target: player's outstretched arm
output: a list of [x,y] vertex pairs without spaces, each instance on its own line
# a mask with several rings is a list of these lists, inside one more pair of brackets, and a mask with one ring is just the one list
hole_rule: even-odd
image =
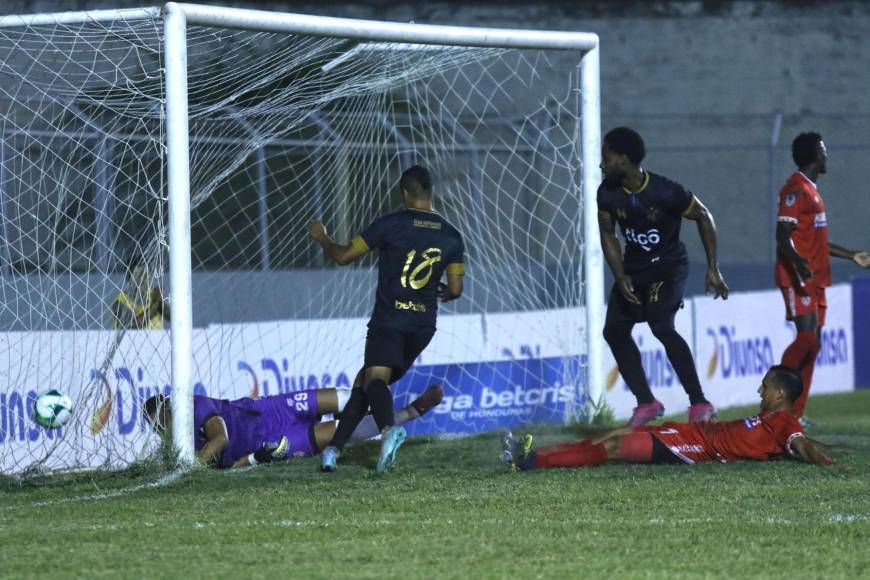
[[230,469],[249,467],[253,467],[258,465],[271,463],[272,461],[286,458],[288,446],[288,440],[286,436],[283,436],[280,441],[274,442],[266,442],[261,445],[259,449],[235,461]]
[[713,291],[715,298],[727,299],[729,289],[723,278],[718,266],[717,249],[717,232],[715,222],[711,212],[706,207],[695,195],[688,209],[682,215],[687,219],[696,221],[700,237],[706,253],[708,268],[705,278],[705,293]]
[[221,454],[228,444],[228,434],[226,425],[222,417],[218,416],[214,416],[207,421],[204,426],[206,441],[201,450],[198,454],[198,458],[206,464],[212,466],[216,465]]
[[831,256],[850,260],[854,262],[862,268],[870,268],[870,251],[853,251],[833,243],[829,243],[829,252]]
[[312,218],[308,223],[308,227],[309,237],[316,242],[323,248],[324,254],[327,258],[338,265],[343,266],[351,263],[366,253],[366,250],[352,244],[343,245],[334,242],[328,234],[324,225],[321,221]]
[[625,273],[622,258],[622,250],[619,241],[616,236],[615,226],[611,217],[607,212],[599,211],[598,216],[600,235],[600,240],[605,258],[618,285],[619,290],[625,299],[631,303],[640,305],[640,301],[634,292],[633,284],[630,276]]
[[816,443],[808,437],[796,437],[791,443],[791,447],[794,452],[796,458],[809,463],[824,465],[831,465],[836,463],[832,459],[828,457]]

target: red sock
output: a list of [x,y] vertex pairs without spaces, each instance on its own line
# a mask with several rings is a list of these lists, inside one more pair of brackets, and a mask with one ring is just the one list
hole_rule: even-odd
[[793,406],[794,413],[798,416],[802,415],[809,392],[816,357],[820,347],[816,332],[799,332],[794,340],[786,349],[783,354],[781,363],[785,366],[796,370],[801,373],[804,385],[803,392]]
[[600,465],[608,459],[608,454],[603,444],[592,445],[589,441],[582,441],[577,443],[557,445],[539,448],[535,452],[535,468],[540,469],[563,467],[588,467]]
[[787,347],[782,356],[781,364],[793,369],[801,370],[808,358],[818,345],[818,340],[815,332],[799,332],[792,343]]
[[808,360],[801,369],[801,375],[803,382],[803,390],[800,396],[793,405],[793,413],[800,418],[803,415],[809,394],[811,384],[816,360],[821,347],[817,341],[817,348],[813,350]]

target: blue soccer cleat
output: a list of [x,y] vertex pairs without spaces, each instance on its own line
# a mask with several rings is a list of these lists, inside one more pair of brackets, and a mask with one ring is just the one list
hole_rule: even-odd
[[330,473],[335,471],[337,467],[337,460],[340,454],[340,453],[334,446],[328,446],[321,452],[321,464],[320,471],[326,473]]
[[404,442],[406,438],[406,430],[400,426],[391,426],[383,435],[380,454],[377,465],[377,471],[381,473],[393,468],[396,463],[396,454],[399,448]]

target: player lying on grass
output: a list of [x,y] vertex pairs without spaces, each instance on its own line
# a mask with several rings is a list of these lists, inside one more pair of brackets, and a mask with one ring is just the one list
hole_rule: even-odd
[[[349,397],[349,389],[330,389],[300,391],[256,399],[244,398],[230,401],[201,396],[194,396],[194,419],[195,447],[198,459],[209,465],[222,469],[252,466],[282,458],[311,456],[318,453],[331,442],[336,430],[336,421],[321,421],[322,415],[341,413]],[[424,393],[409,405],[395,414],[397,424],[402,424],[421,416],[439,404],[443,397],[443,389],[438,385],[431,385]],[[168,434],[172,422],[170,397],[159,395],[145,400],[144,412],[152,427],[161,435]],[[358,425],[352,436],[352,441],[363,441],[379,434],[379,430],[370,415]]]
[[611,462],[670,464],[690,464],[714,461],[754,460],[763,461],[789,457],[812,463],[825,465],[835,463],[821,450],[821,445],[805,436],[797,417],[793,413],[793,406],[803,389],[800,373],[777,364],[767,372],[758,391],[761,396],[760,414],[732,421],[683,423],[667,422],[661,425],[617,429],[598,438],[532,449],[532,436],[527,434],[521,442],[515,441],[509,433],[503,442],[504,460],[519,470],[543,469],[561,467],[589,467]]

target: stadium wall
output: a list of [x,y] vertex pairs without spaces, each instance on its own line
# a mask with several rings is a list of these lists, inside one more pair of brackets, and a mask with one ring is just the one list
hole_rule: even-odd
[[[50,456],[49,465],[56,468],[69,464],[124,465],[156,444],[141,413],[142,402],[154,393],[170,391],[169,340],[166,331],[127,331],[108,371],[98,370],[117,333],[106,331],[0,333],[0,379],[15,387],[0,395],[0,446],[5,446],[0,472],[14,471],[34,444],[49,447],[57,434],[37,426],[29,417],[35,393],[52,387],[66,390],[77,402],[75,432],[67,435],[60,450]],[[561,422],[576,401],[577,386],[563,382],[565,376],[576,376],[576,359],[561,358],[582,352],[582,310],[567,309],[513,313],[445,315],[439,319],[439,333],[408,375],[396,385],[397,405],[404,405],[434,381],[446,385],[447,398],[434,412],[408,426],[411,435],[465,433],[505,428],[529,422]],[[224,398],[270,395],[312,388],[349,387],[362,360],[366,321],[365,317],[312,321],[276,321],[247,324],[221,324],[194,331],[194,392]],[[784,321],[784,309],[779,291],[735,293],[726,303],[702,296],[689,299],[677,320],[679,331],[689,339],[708,398],[720,407],[757,403],[757,388],[766,369],[776,362],[793,335],[792,325]],[[855,389],[856,340],[853,328],[853,288],[839,284],[828,291],[829,312],[812,390],[815,395]],[[688,401],[660,345],[645,325],[637,327],[634,334],[654,393],[673,414],[685,410]],[[619,421],[630,416],[634,401],[611,360],[605,399]],[[104,387],[96,398],[78,402],[78,393],[84,382],[100,381]],[[122,437],[128,444],[112,444]],[[863,304],[854,311],[867,312]]]

